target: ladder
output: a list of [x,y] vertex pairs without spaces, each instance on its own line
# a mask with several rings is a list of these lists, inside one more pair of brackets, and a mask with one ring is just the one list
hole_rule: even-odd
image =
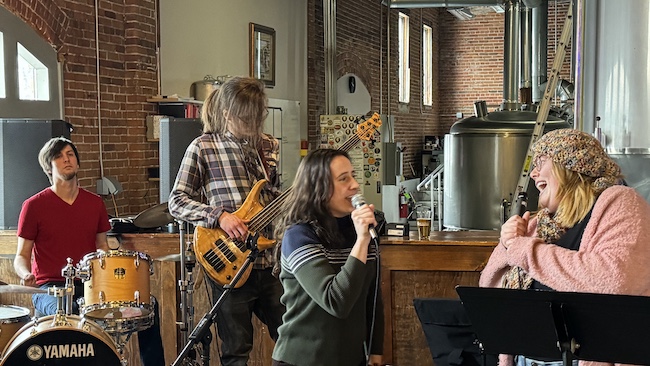
[[530,170],[532,162],[532,148],[544,131],[544,127],[547,120],[553,95],[559,79],[559,75],[566,53],[572,33],[573,15],[573,1],[571,1],[568,8],[565,22],[550,74],[542,100],[538,109],[538,113],[537,117],[520,176],[514,193],[511,197],[516,197],[516,202],[510,206],[510,216],[523,214],[521,210],[526,204],[526,193],[530,178]]

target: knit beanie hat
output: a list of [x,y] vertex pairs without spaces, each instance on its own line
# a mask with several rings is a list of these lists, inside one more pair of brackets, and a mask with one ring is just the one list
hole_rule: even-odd
[[601,192],[607,188],[617,183],[617,179],[621,176],[621,172],[620,168],[605,152],[599,141],[592,136],[584,132],[573,129],[558,129],[549,132],[542,136],[535,144],[533,148],[533,161],[536,161],[539,156],[543,155],[547,156],[553,161],[561,165],[568,170],[576,172],[590,177],[597,178],[592,184],[597,192]]

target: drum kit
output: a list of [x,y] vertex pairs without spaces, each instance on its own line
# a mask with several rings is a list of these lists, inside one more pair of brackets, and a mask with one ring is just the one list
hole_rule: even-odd
[[[126,366],[125,346],[132,334],[152,327],[154,320],[154,300],[150,293],[150,277],[153,273],[153,264],[149,255],[139,252],[121,250],[97,251],[88,254],[75,266],[70,258],[61,272],[66,281],[63,287],[40,288],[20,285],[0,284],[0,293],[13,293],[20,294],[46,293],[57,298],[57,311],[54,315],[30,317],[30,310],[19,306],[0,305],[0,366],[23,365],[65,365]],[[180,243],[180,279],[178,283],[180,295],[180,341],[186,345],[174,364],[198,365],[197,356],[206,363],[209,358],[209,344],[211,337],[208,327],[212,322],[204,319],[213,315],[217,306],[201,320],[202,327],[199,339],[194,339],[199,327],[194,328],[193,294],[195,282],[193,270],[196,264],[191,239],[186,239],[190,224],[180,221],[175,221],[166,209],[167,203],[143,211],[133,222],[141,228],[160,227],[174,224],[178,228]],[[74,279],[81,279],[84,289],[84,297],[77,300],[80,315],[73,314],[72,305],[75,289]],[[197,341],[202,344],[195,350]]]
[[[154,300],[150,293],[150,277],[153,273],[152,260],[147,254],[133,251],[115,250],[98,250],[87,255],[75,266],[70,258],[61,272],[66,281],[63,287],[54,286],[46,289],[16,285],[0,285],[0,293],[47,293],[57,299],[57,310],[55,315],[29,317],[30,309],[11,305],[0,305],[0,350],[4,350],[0,359],[0,365],[70,365],[125,366],[127,362],[124,352],[126,344],[133,333],[147,329],[154,324]],[[74,279],[83,281],[84,297],[77,300],[80,315],[73,314],[72,307],[75,290]]]

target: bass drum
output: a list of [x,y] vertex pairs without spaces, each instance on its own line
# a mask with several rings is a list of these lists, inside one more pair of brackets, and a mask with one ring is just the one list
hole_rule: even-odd
[[3,355],[0,365],[29,365],[48,366],[52,365],[81,366],[121,366],[120,358],[111,337],[93,322],[74,315],[61,316],[59,320],[55,321],[56,314],[34,320],[28,323],[16,333],[7,346]]

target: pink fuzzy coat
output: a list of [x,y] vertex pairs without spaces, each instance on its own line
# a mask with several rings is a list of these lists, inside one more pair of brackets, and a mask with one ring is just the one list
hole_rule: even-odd
[[[614,186],[605,190],[597,200],[590,219],[584,231],[579,250],[574,251],[554,245],[548,245],[536,236],[537,218],[529,220],[527,236],[513,239],[508,249],[501,243],[494,250],[485,268],[482,272],[479,283],[481,287],[501,287],[503,276],[511,266],[520,266],[532,277],[542,283],[558,291],[636,295],[650,296],[650,206],[632,187]],[[513,363],[512,356],[500,355],[500,365],[509,366]],[[598,362],[580,361],[580,366],[603,366],[612,364]]]

